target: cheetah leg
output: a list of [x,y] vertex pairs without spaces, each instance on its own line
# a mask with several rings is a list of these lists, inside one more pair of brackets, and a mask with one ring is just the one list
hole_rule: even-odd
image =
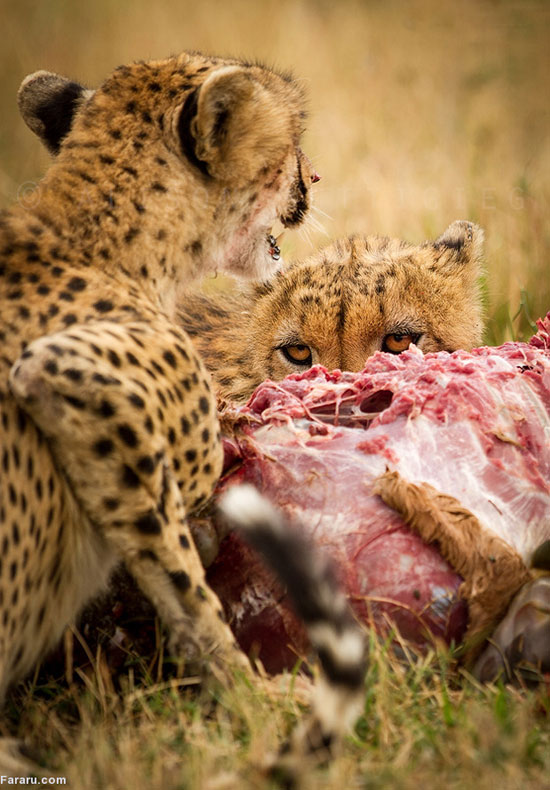
[[247,659],[237,649],[231,630],[224,622],[220,602],[206,584],[204,572],[186,521],[186,507],[209,496],[222,466],[215,405],[200,365],[186,336],[170,327],[170,335],[162,323],[121,325],[113,322],[98,322],[40,339],[31,344],[11,370],[10,385],[16,398],[49,440],[56,463],[90,522],[99,530],[118,557],[122,557],[144,592],[152,601],[170,631],[170,647],[181,656],[212,655],[224,672],[231,664],[251,672]]

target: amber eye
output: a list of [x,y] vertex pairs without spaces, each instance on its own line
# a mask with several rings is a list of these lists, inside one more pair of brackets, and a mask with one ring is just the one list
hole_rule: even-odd
[[294,345],[282,346],[280,349],[287,360],[294,364],[311,367],[312,361],[312,354],[310,349],[307,345],[298,344]]
[[386,336],[383,341],[382,350],[394,354],[398,354],[404,351],[409,347],[411,343],[416,343],[420,336],[421,335],[392,333]]

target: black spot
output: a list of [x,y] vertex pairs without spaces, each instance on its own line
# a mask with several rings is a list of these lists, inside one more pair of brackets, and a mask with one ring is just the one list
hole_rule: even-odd
[[143,398],[139,395],[135,393],[131,393],[128,397],[129,402],[137,408],[141,409],[145,409],[145,402]]
[[63,399],[70,405],[79,410],[84,410],[86,406],[85,402],[81,399],[73,396],[67,395],[62,395]]
[[201,436],[203,443],[205,443],[209,442],[210,438],[210,433],[208,428],[204,428],[202,432]]
[[135,432],[131,426],[127,424],[121,424],[117,426],[117,431],[119,436],[124,443],[128,446],[133,448],[137,447],[139,443],[138,438]]
[[112,452],[114,448],[114,444],[112,440],[108,438],[104,438],[95,442],[92,448],[97,455],[101,457],[104,457],[108,455]]
[[188,435],[190,431],[191,426],[189,421],[184,415],[180,420],[181,430],[184,435]]
[[188,574],[183,571],[178,571],[174,572],[171,572],[168,574],[171,580],[174,585],[179,591],[184,593],[190,588],[191,584],[190,578]]
[[171,426],[168,431],[168,440],[171,445],[174,445],[176,441],[176,434],[173,428]]
[[136,466],[139,471],[145,474],[152,474],[155,469],[155,464],[154,460],[152,456],[146,455],[138,459]]
[[200,411],[204,414],[208,414],[210,409],[210,405],[208,400],[206,397],[202,396],[199,400],[199,407]]
[[67,313],[69,314],[64,315],[61,320],[67,327],[76,323],[77,323],[78,320],[76,315],[71,313]]
[[76,382],[80,382],[83,378],[82,371],[72,368],[68,368],[63,371],[63,376],[72,381]]
[[131,227],[127,232],[124,237],[124,239],[125,243],[129,243],[132,242],[135,237],[140,233],[140,229],[135,227]]
[[98,412],[101,416],[105,418],[109,418],[113,416],[116,412],[115,408],[109,400],[103,399],[100,404],[98,408]]
[[21,283],[22,275],[21,273],[16,271],[9,274],[7,278],[8,283],[12,284],[13,285]]
[[192,463],[196,460],[197,456],[197,453],[195,449],[187,449],[185,453],[185,458],[188,463]]
[[151,189],[158,192],[162,193],[166,193],[167,191],[166,187],[161,183],[157,181],[154,181],[151,185]]
[[95,184],[97,180],[85,171],[77,169],[73,169],[69,171],[80,178],[84,181],[91,184]]
[[54,376],[58,374],[58,366],[55,360],[49,360],[45,363],[44,368],[49,374],[54,375]]
[[180,534],[179,539],[180,544],[183,549],[188,549],[190,548],[190,544],[189,540],[185,534]]
[[122,480],[125,486],[129,488],[135,488],[139,487],[140,483],[139,477],[132,468],[127,465],[124,465],[122,471]]
[[146,430],[149,434],[153,434],[154,430],[154,427],[153,422],[150,416],[147,416],[147,417],[144,422],[144,426]]
[[117,353],[113,350],[109,349],[107,355],[110,362],[116,367],[121,367],[121,362],[120,358]]
[[86,281],[80,277],[74,277],[68,282],[67,287],[71,290],[77,292],[83,291],[87,285]]
[[103,499],[103,503],[104,507],[108,510],[112,512],[118,508],[120,503],[118,499],[111,497]]
[[175,369],[177,367],[177,363],[176,359],[174,355],[170,350],[166,350],[163,354],[164,359],[171,367]]
[[112,301],[105,299],[101,299],[103,300],[99,300],[93,304],[94,309],[100,313],[106,313],[111,311],[114,309],[114,305]]
[[136,520],[134,524],[137,529],[144,534],[161,534],[161,524],[158,517],[153,510],[150,510]]
[[183,347],[176,343],[176,350],[185,360],[189,360],[189,355],[185,349]]

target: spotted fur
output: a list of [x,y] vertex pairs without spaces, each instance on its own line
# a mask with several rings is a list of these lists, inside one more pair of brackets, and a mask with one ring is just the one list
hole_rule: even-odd
[[105,584],[114,565],[122,558],[169,628],[171,653],[195,660],[210,655],[218,672],[229,663],[250,670],[223,619],[220,603],[208,587],[187,524],[186,515],[209,497],[221,470],[222,455],[215,405],[207,372],[185,332],[174,321],[179,294],[192,278],[219,267],[237,273],[265,277],[274,267],[266,237],[275,218],[290,226],[300,222],[308,207],[311,170],[298,145],[303,121],[303,97],[295,82],[264,67],[192,54],[121,67],[95,92],[42,71],[24,81],[18,98],[23,116],[57,156],[34,196],[33,206],[18,206],[0,216],[0,639],[0,698],[12,682],[25,675],[53,644],[84,603]]
[[[270,281],[253,284],[234,293],[211,296],[187,294],[179,310],[180,323],[194,340],[223,397],[236,400],[247,399],[258,384],[268,378],[277,380],[317,362],[330,369],[361,371],[367,358],[378,350],[388,350],[389,337],[398,335],[413,340],[422,351],[469,349],[481,342],[482,321],[479,279],[483,232],[469,222],[454,222],[437,240],[417,245],[377,236],[354,236],[337,241],[305,260],[287,265]],[[285,348],[305,346],[311,351],[311,358],[297,363],[285,357]]]

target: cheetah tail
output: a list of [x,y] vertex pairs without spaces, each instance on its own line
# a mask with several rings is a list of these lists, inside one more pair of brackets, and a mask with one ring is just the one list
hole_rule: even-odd
[[243,485],[230,488],[219,501],[219,509],[230,524],[240,530],[248,543],[264,557],[288,591],[298,616],[304,621],[310,640],[318,655],[322,673],[315,692],[312,718],[302,735],[307,741],[306,748],[308,752],[329,751],[335,738],[354,724],[361,708],[367,657],[366,635],[355,619],[347,600],[335,578],[329,561],[316,552],[298,531],[289,527],[280,512],[251,485]]

